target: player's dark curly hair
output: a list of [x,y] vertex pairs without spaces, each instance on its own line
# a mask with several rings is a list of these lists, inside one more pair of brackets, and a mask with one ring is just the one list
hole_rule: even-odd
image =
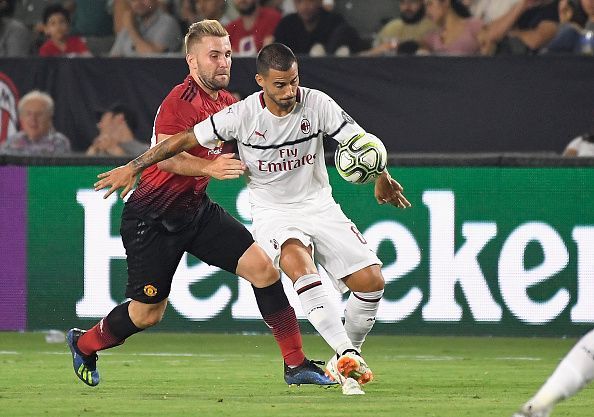
[[266,75],[271,68],[278,71],[288,71],[297,60],[292,50],[284,44],[278,43],[273,43],[262,48],[257,57],[256,63],[257,69],[257,74]]

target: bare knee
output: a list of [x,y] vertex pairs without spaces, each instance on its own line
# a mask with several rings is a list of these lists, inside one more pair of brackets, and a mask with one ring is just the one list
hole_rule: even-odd
[[271,260],[261,247],[254,243],[243,255],[239,260],[236,272],[238,275],[246,279],[256,287],[261,288],[267,287],[275,283],[280,277],[279,272],[274,266]]
[[141,329],[145,329],[153,326],[157,324],[162,320],[165,310],[167,304],[167,300],[164,300],[156,304],[146,304],[134,300],[130,303],[129,310],[130,317],[135,326]]
[[383,291],[385,286],[385,282],[381,272],[379,265],[372,265],[356,272],[343,279],[344,282],[351,291],[362,292],[370,292]]
[[380,274],[376,275],[373,276],[369,284],[369,288],[370,288],[367,292],[383,291],[385,286],[385,282],[383,277],[380,272]]

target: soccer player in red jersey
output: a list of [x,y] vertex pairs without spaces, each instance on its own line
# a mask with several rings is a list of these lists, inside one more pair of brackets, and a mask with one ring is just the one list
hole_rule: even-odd
[[[304,356],[299,326],[294,311],[285,295],[278,271],[247,229],[207,196],[206,189],[210,176],[221,180],[237,178],[243,174],[245,165],[223,150],[222,145],[210,150],[199,145],[145,170],[135,190],[129,195],[123,211],[120,231],[127,255],[128,277],[126,296],[132,300],[116,307],[94,327],[88,331],[72,328],[67,335],[67,342],[72,352],[75,374],[89,386],[99,384],[99,373],[96,366],[97,352],[123,343],[128,337],[158,323],[164,314],[173,276],[184,252],[190,253],[205,262],[245,278],[252,284],[259,309],[279,345],[285,364],[285,381],[289,384],[332,384],[323,371]],[[180,131],[185,130],[236,101],[225,89],[230,81],[231,47],[228,34],[218,21],[205,20],[191,25],[185,39],[189,74],[181,85],[175,86],[157,110],[151,147]]]

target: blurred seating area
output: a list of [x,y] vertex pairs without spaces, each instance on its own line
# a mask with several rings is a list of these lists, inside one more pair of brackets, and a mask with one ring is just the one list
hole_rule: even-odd
[[[332,55],[342,56],[444,55],[526,55],[558,53],[592,55],[594,50],[594,0],[62,0],[0,0],[0,57],[39,55],[40,47],[49,39],[48,22],[43,20],[45,11],[58,3],[67,10],[68,35],[82,37],[92,56],[182,56],[183,35],[190,24],[201,19],[215,19],[224,24],[235,37],[234,48],[239,55],[254,55],[261,45],[274,41],[285,42],[301,55],[319,56]],[[136,39],[136,33],[147,42],[141,46],[131,42],[129,38]],[[73,56],[65,51],[62,56]]]

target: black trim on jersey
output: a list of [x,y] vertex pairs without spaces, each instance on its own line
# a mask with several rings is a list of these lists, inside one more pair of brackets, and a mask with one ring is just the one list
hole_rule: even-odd
[[297,89],[296,96],[296,100],[297,102],[301,102],[301,91],[299,87]]
[[186,88],[180,97],[183,100],[191,102],[195,97],[197,93],[197,90],[196,85],[190,82],[189,86]]
[[289,142],[285,142],[281,144],[271,145],[254,145],[243,143],[243,145],[255,149],[263,150],[272,149],[277,149],[283,147],[297,144],[305,142],[310,140],[318,136],[318,135],[323,132],[319,131],[318,132],[307,137],[302,138]]
[[213,116],[211,115],[209,118],[211,122],[214,134],[215,134],[217,138],[221,141],[226,142],[226,140],[218,133],[216,128],[215,125]]
[[336,131],[330,134],[328,134],[328,136],[334,138],[334,136],[340,132],[347,124],[347,123],[345,120],[339,127]]

